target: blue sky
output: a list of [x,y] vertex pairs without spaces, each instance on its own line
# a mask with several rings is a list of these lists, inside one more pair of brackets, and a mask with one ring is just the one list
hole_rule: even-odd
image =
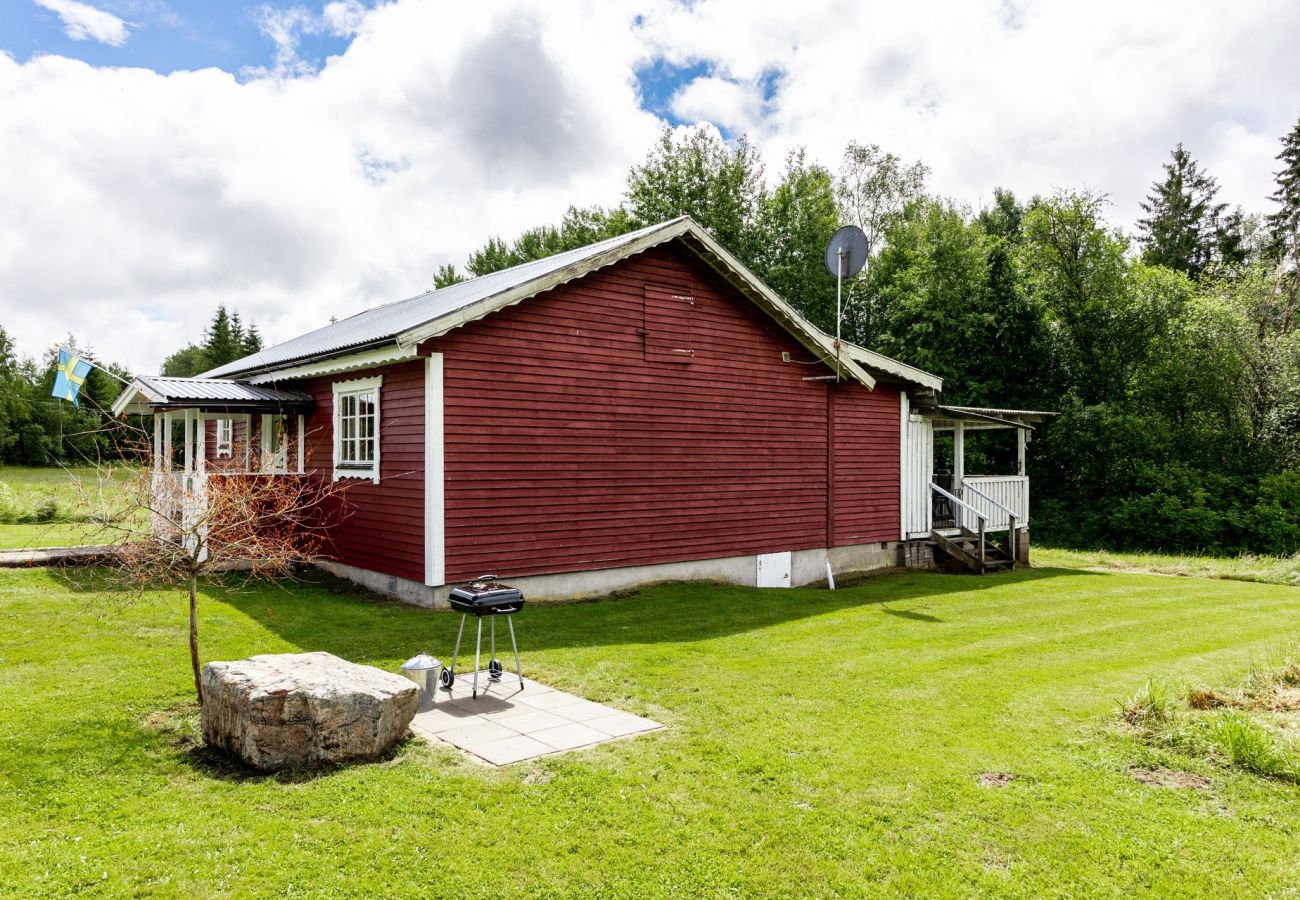
[[618,204],[630,166],[642,161],[663,127],[713,127],[726,139],[747,134],[774,176],[796,148],[835,171],[848,141],[871,143],[930,168],[929,191],[976,210],[1001,186],[1023,197],[1081,187],[1108,193],[1110,221],[1131,231],[1143,197],[1180,141],[1221,184],[1221,201],[1266,213],[1279,140],[1300,114],[1300,4],[1287,0],[1226,4],[1219,0],[908,0],[301,0],[0,0],[0,228],[0,321],[26,355],[73,331],[105,357],[149,373],[175,348],[197,337],[219,302],[237,309],[272,342],[428,287],[438,266],[463,262],[486,239],[558,220],[569,205]]
[[[57,12],[37,5],[33,0],[8,0],[0,6],[0,48],[22,62],[37,54],[56,54],[86,61],[95,66],[139,66],[163,73],[216,66],[232,73],[272,64],[276,46],[258,25],[264,9],[289,9],[293,3],[240,2],[236,0],[98,0],[90,4],[127,22],[129,38],[119,47],[90,38],[73,40]],[[318,66],[327,56],[342,53],[351,39],[327,33],[302,35],[299,56]]]

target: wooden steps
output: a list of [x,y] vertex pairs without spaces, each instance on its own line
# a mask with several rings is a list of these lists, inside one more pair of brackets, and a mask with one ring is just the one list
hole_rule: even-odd
[[961,564],[964,569],[975,574],[986,574],[992,572],[1014,569],[1015,563],[1002,548],[985,538],[983,561],[979,555],[979,536],[963,528],[958,534],[945,534],[935,531],[931,533],[931,540],[939,553]]

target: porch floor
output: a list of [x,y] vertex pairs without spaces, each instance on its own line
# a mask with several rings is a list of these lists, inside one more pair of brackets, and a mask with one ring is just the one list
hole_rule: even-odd
[[522,691],[518,677],[511,673],[501,675],[501,682],[489,686],[487,671],[478,672],[479,697],[471,697],[473,673],[458,673],[451,691],[437,690],[435,702],[418,712],[411,725],[413,731],[428,740],[446,742],[490,764],[499,766],[585,747],[662,728],[661,724],[524,678]]

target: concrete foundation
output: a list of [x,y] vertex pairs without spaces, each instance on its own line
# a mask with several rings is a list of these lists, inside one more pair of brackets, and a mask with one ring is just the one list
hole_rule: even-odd
[[[511,585],[520,588],[529,601],[549,602],[590,598],[661,582],[708,580],[751,586],[757,583],[757,556],[747,555],[733,557],[531,576],[503,576]],[[923,543],[894,541],[831,548],[796,550],[791,553],[791,586],[799,586],[825,580],[828,559],[835,574],[866,571],[900,566],[909,557],[904,546]],[[382,573],[336,562],[321,561],[316,564],[329,573],[352,581],[372,591],[418,606],[439,609],[449,608],[448,595],[451,585],[433,587]]]

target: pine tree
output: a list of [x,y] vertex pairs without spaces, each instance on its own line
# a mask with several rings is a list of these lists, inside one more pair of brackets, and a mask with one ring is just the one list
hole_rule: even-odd
[[259,330],[255,323],[250,323],[244,333],[243,340],[243,351],[244,355],[250,355],[261,350],[263,346],[262,338]]
[[1243,260],[1240,214],[1225,214],[1228,205],[1214,202],[1218,189],[1217,181],[1202,170],[1180,142],[1171,152],[1172,162],[1164,164],[1165,176],[1164,181],[1154,183],[1152,192],[1140,206],[1147,215],[1138,221],[1139,241],[1143,248],[1143,262],[1180,271],[1194,278],[1216,263],[1235,265]]
[[1300,120],[1298,120],[1292,131],[1281,139],[1283,148],[1276,158],[1282,163],[1282,169],[1276,173],[1277,190],[1270,197],[1280,207],[1266,218],[1274,253],[1280,258],[1290,260],[1290,268],[1300,268]]

